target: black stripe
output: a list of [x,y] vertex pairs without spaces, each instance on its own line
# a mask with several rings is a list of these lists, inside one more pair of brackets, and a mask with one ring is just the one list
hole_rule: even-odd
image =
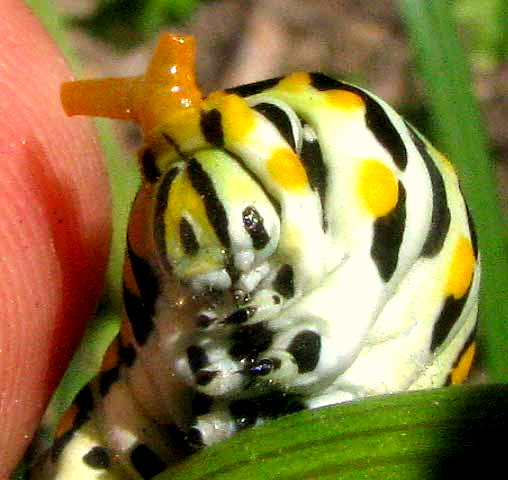
[[56,462],[63,450],[72,438],[74,434],[90,417],[90,413],[94,407],[94,400],[90,385],[86,384],[79,392],[76,396],[73,402],[77,409],[77,412],[71,429],[67,430],[64,434],[56,438],[55,439],[51,448],[50,455],[52,462]]
[[218,196],[210,176],[206,173],[199,162],[194,157],[189,161],[187,170],[191,184],[193,187],[202,197],[207,214],[217,236],[225,248],[229,249],[231,245],[228,228],[229,223],[227,215],[223,205]]
[[451,384],[451,376],[453,371],[458,365],[462,359],[463,356],[471,345],[474,343],[477,332],[477,325],[476,323],[472,330],[468,336],[465,342],[457,356],[455,360],[451,370],[447,378],[445,385],[447,386]]
[[143,345],[146,341],[153,330],[155,326],[152,317],[151,312],[147,310],[142,300],[127,288],[124,283],[123,290],[123,298],[125,311],[132,328],[134,336],[138,345]]
[[158,190],[156,199],[154,217],[154,236],[158,257],[162,263],[167,272],[171,272],[172,268],[167,257],[167,250],[165,226],[164,216],[167,209],[167,204],[171,186],[176,176],[179,172],[179,167],[174,167],[165,175]]
[[75,398],[74,403],[79,411],[79,416],[81,416],[83,421],[88,418],[89,413],[93,410],[94,406],[94,401],[92,391],[90,385],[86,384],[78,393]]
[[385,282],[389,281],[397,266],[399,253],[405,228],[406,214],[406,194],[405,189],[401,181],[398,182],[398,200],[394,209],[388,214],[375,220],[373,241],[371,249],[371,256],[377,266],[380,276]]
[[117,381],[119,377],[119,367],[115,367],[100,373],[99,382],[99,391],[102,396],[106,396],[108,392],[113,383]]
[[412,126],[406,123],[409,133],[425,164],[431,181],[433,203],[431,221],[425,242],[424,243],[421,254],[424,257],[434,257],[440,252],[442,248],[450,227],[451,217],[447,199],[447,194],[445,184],[442,176],[427,148],[425,144],[416,132]]
[[156,162],[157,158],[155,153],[151,149],[147,147],[140,154],[140,160],[141,170],[144,177],[147,181],[151,183],[155,183],[161,176],[161,172],[158,167]]
[[254,206],[248,206],[242,211],[243,222],[245,229],[251,238],[254,249],[259,250],[263,248],[268,244],[270,237],[263,224],[263,218]]
[[312,189],[317,191],[320,198],[322,214],[322,228],[326,233],[327,227],[326,208],[327,188],[328,168],[324,161],[318,140],[313,141],[309,141],[304,138],[300,155],[301,162],[306,172]]
[[144,479],[150,479],[152,478],[165,469],[165,464],[146,444],[138,444],[133,450],[130,455],[130,458],[133,466],[141,476]]
[[146,260],[134,252],[131,243],[128,238],[127,247],[127,253],[135,281],[140,293],[141,299],[145,309],[150,315],[153,315],[155,310],[155,304],[160,293],[159,279],[157,274],[151,264]]
[[324,91],[336,89],[349,91],[356,94],[361,97],[365,104],[366,108],[366,123],[368,127],[382,146],[389,152],[392,157],[394,162],[400,170],[404,170],[407,165],[407,150],[398,130],[393,124],[384,108],[373,98],[364,91],[358,88],[331,78],[321,73],[310,73],[311,85],[318,90]]
[[468,223],[469,230],[473,248],[475,258],[478,258],[478,240],[476,231],[473,219],[468,206],[466,202],[466,208]]
[[260,113],[270,121],[277,129],[281,135],[286,141],[293,151],[296,151],[296,143],[291,122],[286,112],[278,106],[274,104],[266,102],[261,102],[252,108]]
[[136,351],[134,347],[130,344],[129,344],[125,346],[120,342],[119,343],[119,359],[120,363],[125,365],[129,367],[133,364],[136,357]]
[[50,458],[53,463],[57,462],[62,452],[70,441],[74,435],[76,429],[72,429],[67,431],[59,437],[55,438],[55,439],[51,447],[50,454]]
[[209,111],[201,111],[200,125],[203,135],[207,142],[218,147],[222,147],[224,144],[224,135],[222,127],[221,118],[221,114],[218,109],[213,109]]
[[238,86],[224,90],[228,93],[234,93],[243,97],[246,97],[260,93],[266,90],[275,86],[280,81],[282,77],[278,77],[257,82]]
[[266,188],[264,184],[255,173],[250,170],[241,157],[230,151],[227,151],[227,154],[233,158],[241,167],[245,173],[249,175],[250,179],[261,189],[272,205],[274,209],[279,217],[281,216],[281,208],[280,203]]
[[201,370],[209,364],[209,360],[205,350],[201,347],[197,345],[192,345],[187,348],[186,352],[189,365],[192,372],[195,373]]
[[179,224],[179,231],[180,241],[184,251],[187,255],[192,256],[196,255],[198,252],[200,247],[192,225],[188,222],[186,218],[182,217]]
[[458,299],[451,295],[447,297],[439,316],[434,325],[432,335],[430,350],[434,352],[445,340],[461,314],[469,294],[469,288],[465,295]]

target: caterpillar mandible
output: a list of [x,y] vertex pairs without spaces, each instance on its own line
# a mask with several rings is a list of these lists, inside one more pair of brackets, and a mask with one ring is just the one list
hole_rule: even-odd
[[362,89],[318,73],[299,72],[202,96],[194,78],[194,38],[163,34],[145,74],[139,77],[76,81],[62,85],[62,102],[68,115],[93,115],[138,122],[146,142],[138,155],[143,182],[134,202],[128,228],[123,290],[125,314],[120,333],[106,353],[100,374],[81,391],[60,423],[53,447],[35,478],[79,479],[112,478],[148,479],[193,452],[279,415],[374,395],[463,382],[470,368],[475,348],[473,337],[478,307],[480,260],[475,232],[452,164],[385,102]]

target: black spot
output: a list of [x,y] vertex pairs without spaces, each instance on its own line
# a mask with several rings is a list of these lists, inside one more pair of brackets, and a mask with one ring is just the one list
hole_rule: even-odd
[[203,135],[207,142],[218,147],[222,147],[224,144],[224,135],[222,127],[221,118],[221,113],[217,109],[213,109],[209,111],[201,111],[200,125]]
[[140,345],[144,344],[155,327],[152,317],[151,312],[147,310],[142,300],[133,293],[124,285],[123,290],[123,298],[125,311],[131,325],[136,342]]
[[248,320],[254,315],[258,308],[249,306],[247,307],[243,307],[235,311],[224,319],[225,324],[235,325],[239,325],[246,322]]
[[200,247],[192,225],[183,217],[180,220],[179,227],[180,241],[184,251],[187,255],[192,256],[196,255],[198,252]]
[[453,327],[460,316],[469,294],[469,288],[468,291],[463,297],[456,299],[452,295],[446,298],[444,305],[437,320],[435,322],[432,334],[430,350],[433,352],[444,342]]
[[209,360],[205,350],[201,347],[196,345],[191,345],[186,350],[189,366],[192,372],[195,373],[200,370],[204,368],[209,362]]
[[195,392],[192,401],[192,413],[195,417],[207,414],[211,411],[211,408],[213,404],[213,399],[208,395],[199,392]]
[[212,180],[204,170],[199,162],[193,157],[188,164],[188,170],[189,179],[193,187],[196,191],[202,197],[207,214],[217,236],[225,248],[229,249],[231,244],[228,228],[229,222],[225,209],[216,192]]
[[270,237],[263,224],[263,218],[254,206],[248,206],[242,211],[243,222],[244,226],[252,241],[254,249],[259,250],[263,248],[268,244]]
[[142,303],[146,312],[153,316],[155,309],[155,304],[160,292],[159,279],[157,274],[150,263],[140,256],[136,254],[128,238],[127,247],[128,257],[136,283],[140,293]]
[[314,332],[309,330],[304,330],[297,334],[293,339],[287,349],[288,352],[293,355],[298,366],[298,372],[301,373],[311,372],[315,369],[320,359],[321,343],[321,336]]
[[179,173],[179,169],[176,167],[170,170],[164,177],[158,190],[155,204],[154,221],[154,237],[158,256],[167,271],[171,272],[172,268],[167,257],[167,251],[165,225],[164,216],[166,212],[171,186],[177,174]]
[[101,372],[99,379],[99,391],[102,397],[108,393],[111,386],[119,377],[119,369],[120,368],[116,367],[106,371]]
[[441,174],[427,148],[425,144],[415,131],[412,126],[406,123],[411,137],[421,156],[426,166],[431,181],[433,202],[431,221],[425,242],[422,248],[421,255],[425,257],[435,257],[441,250],[449,230],[451,217],[447,200],[447,194],[445,184]]
[[238,400],[232,402],[229,406],[229,410],[233,419],[234,419],[236,427],[239,430],[255,425],[256,421],[258,418],[258,411],[257,406],[255,402],[250,400]]
[[319,142],[317,140],[313,141],[309,141],[304,138],[302,145],[302,149],[300,154],[300,158],[305,169],[312,189],[318,192],[321,204],[322,216],[322,227],[325,232],[327,228],[326,209],[325,209],[327,194],[327,188],[328,168],[324,162]]
[[130,457],[133,466],[141,476],[144,479],[150,479],[164,470],[165,466],[164,462],[145,444],[138,444],[132,451]]
[[99,470],[109,468],[111,461],[109,453],[107,449],[103,447],[99,446],[95,446],[82,457],[84,463],[90,467],[90,468]]
[[388,282],[393,274],[397,266],[399,253],[405,228],[406,212],[406,195],[404,185],[399,180],[398,189],[398,200],[394,209],[385,216],[376,219],[374,223],[374,235],[371,250],[371,256],[377,266],[379,274],[384,281]]
[[145,148],[140,155],[140,161],[142,173],[144,177],[147,181],[151,183],[155,183],[161,176],[161,172],[157,166],[157,157],[153,151],[149,148]]
[[218,371],[201,370],[195,374],[195,380],[197,385],[201,386],[205,386],[211,383],[216,376],[218,375]]
[[296,149],[296,142],[291,121],[286,112],[282,108],[272,103],[264,102],[256,105],[253,108],[269,120],[277,129],[281,135],[292,149],[294,152]]
[[247,97],[264,91],[275,86],[280,81],[281,77],[278,77],[257,82],[243,85],[231,88],[224,90],[228,93],[234,93],[243,97]]
[[287,299],[294,297],[294,283],[293,268],[288,264],[284,264],[278,271],[273,283],[273,287],[275,291]]
[[129,367],[133,364],[136,357],[136,351],[134,347],[130,344],[124,346],[120,341],[119,346],[119,358],[121,363]]
[[254,358],[260,353],[266,350],[272,343],[274,333],[267,328],[266,322],[259,322],[254,324],[240,327],[231,334],[231,346],[229,350],[229,353],[234,359],[239,360],[247,358]]
[[356,94],[361,97],[365,104],[366,108],[366,124],[383,147],[389,152],[392,157],[394,162],[400,170],[404,170],[407,165],[407,151],[404,143],[397,129],[393,124],[384,108],[380,104],[380,103],[364,91],[354,86],[333,79],[321,73],[311,73],[311,85],[318,90],[324,91],[334,89],[345,90]]

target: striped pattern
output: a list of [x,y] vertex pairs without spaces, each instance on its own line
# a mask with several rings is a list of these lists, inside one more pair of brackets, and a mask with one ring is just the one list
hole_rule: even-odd
[[473,360],[480,262],[476,234],[451,165],[384,102],[361,89],[320,74],[302,72],[210,94],[192,116],[187,110],[180,130],[161,125],[153,142],[141,149],[139,159],[144,182],[133,207],[128,233],[123,288],[125,315],[119,336],[109,348],[97,379],[82,390],[60,424],[49,463],[64,473],[69,455],[81,455],[80,469],[74,478],[97,478],[106,471],[117,478],[149,478],[198,449],[281,414],[374,394],[463,382]]

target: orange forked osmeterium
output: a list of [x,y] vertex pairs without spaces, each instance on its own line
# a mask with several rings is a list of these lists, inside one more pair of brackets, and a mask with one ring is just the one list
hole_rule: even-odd
[[140,76],[132,77],[83,80],[63,83],[61,91],[61,99],[65,112],[69,115],[87,115],[134,121],[140,125],[146,138],[150,137],[153,129],[161,125],[178,125],[185,121],[186,115],[195,116],[202,102],[202,95],[196,83],[194,64],[195,56],[195,42],[193,36],[177,36],[165,33],[161,38],[145,74]]

